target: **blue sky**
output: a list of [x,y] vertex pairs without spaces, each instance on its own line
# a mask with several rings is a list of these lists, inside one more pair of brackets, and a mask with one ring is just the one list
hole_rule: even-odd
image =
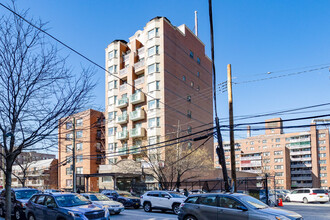
[[[213,8],[214,18],[217,84],[226,80],[226,65],[232,63],[234,82],[239,82],[291,73],[330,65],[330,27],[330,1],[324,0],[315,1],[309,0],[291,1],[247,0],[213,0]],[[58,0],[54,1],[36,0],[18,0],[17,4],[20,9],[30,9],[29,15],[49,22],[48,27],[50,33],[98,63],[104,66],[104,48],[115,39],[122,39],[126,40],[155,16],[165,16],[176,26],[184,23],[193,30],[194,24],[194,11],[197,10],[199,15],[199,36],[206,46],[207,55],[210,56],[210,44],[208,6],[208,0],[186,0],[182,1],[166,0],[153,1],[77,0]],[[234,112],[235,116],[256,114],[329,102],[330,86],[330,74],[328,69],[316,71],[275,79],[243,84],[235,84],[233,88],[234,96]],[[96,77],[99,83],[95,92],[96,98],[93,103],[95,109],[104,109],[104,74],[103,70],[98,70]],[[218,105],[220,118],[228,116],[227,93],[218,93]],[[90,65],[81,58],[63,48],[62,54],[70,54],[70,65],[78,71],[82,65]],[[307,114],[284,115],[283,118],[290,118]],[[266,118],[247,119],[246,122],[261,121]],[[315,67],[298,69],[299,67],[319,65]],[[0,14],[7,13],[4,9],[0,7]],[[275,71],[293,69],[293,70],[281,72]],[[310,124],[310,120],[301,123]],[[269,76],[266,72],[272,72]],[[311,115],[320,113],[308,113]]]

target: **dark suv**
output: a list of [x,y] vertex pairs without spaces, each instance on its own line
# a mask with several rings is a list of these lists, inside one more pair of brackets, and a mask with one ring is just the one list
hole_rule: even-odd
[[82,195],[71,193],[43,193],[34,195],[28,202],[26,206],[26,216],[28,220],[45,220],[43,219],[52,220],[86,220],[90,219],[99,220],[106,220],[110,219],[109,213],[108,209],[104,209],[94,205]]
[[136,209],[138,209],[140,206],[140,198],[138,197],[133,196],[131,193],[124,191],[107,190],[103,190],[101,193],[105,195],[109,198],[119,202],[123,204],[126,207],[132,207]]
[[[39,192],[38,190],[30,188],[13,188],[11,197],[12,199],[12,206],[11,204],[12,210],[12,215],[13,213],[15,219],[19,220],[21,219],[25,219],[25,214],[26,204],[31,197],[33,195]],[[0,194],[0,216],[3,216],[5,213],[5,199],[6,195],[5,190],[2,190]]]

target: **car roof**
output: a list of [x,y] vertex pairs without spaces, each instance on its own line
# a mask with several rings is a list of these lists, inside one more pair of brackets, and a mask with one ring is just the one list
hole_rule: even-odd
[[39,191],[37,189],[31,188],[12,188],[13,191],[22,191],[25,190],[23,191],[28,190]]
[[248,196],[248,195],[240,193],[205,193],[201,194],[194,194],[190,196],[189,194],[189,197],[200,196],[215,195],[225,195],[235,197]]

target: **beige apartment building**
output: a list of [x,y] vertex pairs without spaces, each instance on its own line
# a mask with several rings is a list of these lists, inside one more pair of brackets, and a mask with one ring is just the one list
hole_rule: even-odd
[[104,163],[104,119],[103,112],[90,109],[62,119],[66,121],[59,127],[58,134],[59,139],[58,142],[59,155],[58,178],[58,184],[60,189],[68,190],[72,190],[73,183],[72,168],[73,131],[73,118],[75,118],[75,134],[76,172],[78,176],[77,179],[77,189],[87,191],[87,183],[84,181],[88,181],[88,191],[99,191],[98,181],[98,177],[92,177],[86,180],[84,177],[79,177],[79,174],[94,174],[98,172],[99,165]]
[[[141,146],[158,143],[177,136],[178,132],[183,135],[213,126],[212,125],[195,129],[195,127],[211,123],[213,119],[212,100],[212,67],[210,59],[205,54],[205,46],[197,36],[184,24],[176,28],[166,17],[155,17],[149,21],[143,29],[138,31],[126,41],[122,40],[115,40],[105,49],[106,59],[105,65],[109,72],[106,72],[106,110],[105,114],[106,120],[106,153],[107,157],[106,164],[100,167],[100,173],[111,173],[114,169],[113,165],[122,161],[135,161],[137,167],[144,163],[144,159],[141,153]],[[166,163],[166,149],[154,149],[147,152],[150,158],[159,158]],[[108,182],[114,181],[110,177],[100,179],[100,188],[109,186]],[[210,153],[210,158],[213,158],[213,138],[206,147]],[[193,143],[185,143],[188,147],[202,142],[198,141]],[[117,181],[126,182],[125,177]],[[116,168],[116,173],[120,172]]]
[[[266,129],[264,135],[251,136],[250,128],[248,125],[248,137],[244,139],[235,140],[235,153],[237,170],[245,171],[263,175],[267,173],[272,176],[275,176],[275,180],[276,188],[283,189],[287,189],[307,187],[315,187],[330,188],[330,177],[326,174],[330,173],[330,164],[329,129],[317,129],[316,123],[312,123],[309,131],[289,133],[283,133],[283,124],[281,118],[266,120]],[[227,167],[230,167],[230,143],[225,141],[224,146]],[[215,167],[220,168],[217,157],[215,157]]]

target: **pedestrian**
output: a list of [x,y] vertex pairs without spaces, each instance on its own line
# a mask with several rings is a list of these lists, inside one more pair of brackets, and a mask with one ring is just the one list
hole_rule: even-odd
[[189,193],[185,187],[184,192],[184,194],[187,198],[189,194]]

